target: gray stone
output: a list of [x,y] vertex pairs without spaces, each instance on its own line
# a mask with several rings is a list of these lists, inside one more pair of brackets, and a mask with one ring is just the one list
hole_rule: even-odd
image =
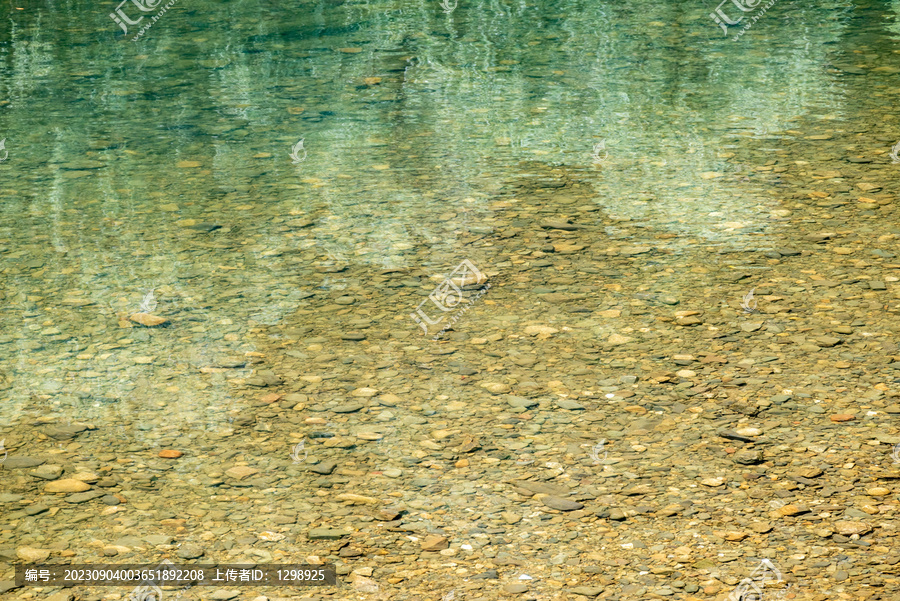
[[141,538],[134,536],[124,536],[112,542],[112,546],[136,547],[140,547],[144,546],[144,542]]
[[538,400],[517,396],[510,395],[506,397],[509,405],[515,408],[530,408],[539,405]]
[[37,478],[47,480],[54,480],[60,477],[63,472],[62,466],[49,464],[47,465],[42,465],[28,472],[28,475]]
[[86,430],[86,426],[80,425],[66,425],[62,426],[54,426],[48,427],[45,431],[46,435],[57,440],[68,440],[74,438],[80,433]]
[[570,399],[560,398],[555,400],[555,404],[561,408],[567,410],[583,410],[586,408],[584,406]]
[[542,498],[541,501],[546,506],[562,511],[572,511],[582,509],[584,505],[575,501],[570,500],[559,497],[549,495]]
[[144,537],[145,541],[155,546],[172,544],[173,537],[166,535],[148,535]]
[[340,405],[331,409],[332,412],[342,414],[349,413],[353,413],[360,410],[365,406],[359,403],[352,402]]
[[12,457],[8,457],[3,463],[2,467],[5,469],[17,469],[34,467],[41,465],[45,462],[44,460],[25,456],[14,456]]
[[13,590],[21,587],[16,584],[14,580],[5,580],[0,582],[0,594]]
[[307,536],[311,540],[336,540],[348,535],[351,533],[345,530],[322,527],[323,528],[314,528],[309,531]]
[[743,449],[736,452],[733,456],[733,462],[744,465],[755,465],[763,462],[764,460],[763,452],[758,450]]
[[622,509],[616,508],[610,510],[609,515],[609,519],[617,521],[624,521],[627,517],[626,513]]
[[204,555],[204,551],[198,545],[192,544],[183,544],[176,553],[179,558],[186,559],[195,559]]
[[571,491],[566,487],[542,482],[521,480],[518,480],[511,482],[512,485],[529,491],[535,494],[544,494],[556,496],[567,496]]
[[470,577],[473,579],[499,579],[499,572],[495,569],[491,569],[483,572]]
[[316,473],[325,475],[329,475],[337,468],[337,463],[333,461],[323,461],[311,466],[310,466],[309,470]]
[[600,586],[578,586],[571,589],[567,589],[569,593],[590,597],[595,597],[601,594],[604,590],[604,588]]
[[828,348],[835,346],[843,341],[839,337],[825,336],[815,338],[815,342],[820,346]]
[[104,493],[97,491],[86,491],[86,492],[71,494],[64,498],[68,503],[78,504],[90,501],[99,497],[104,496]]

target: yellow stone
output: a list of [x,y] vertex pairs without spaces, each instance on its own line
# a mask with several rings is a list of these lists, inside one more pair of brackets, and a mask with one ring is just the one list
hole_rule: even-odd
[[375,498],[351,493],[343,493],[336,496],[336,500],[349,502],[354,505],[361,504],[377,504],[381,501]]
[[508,385],[501,383],[493,383],[487,382],[480,385],[489,392],[493,394],[497,394],[506,393],[510,391],[510,387]]
[[50,482],[45,486],[44,491],[50,493],[74,493],[87,491],[91,488],[88,484],[80,480],[72,479],[63,479]]
[[201,166],[201,162],[197,161],[180,161],[177,163],[177,167],[182,168],[195,168]]
[[351,396],[358,397],[369,398],[374,396],[378,393],[377,389],[362,387],[355,390],[351,392]]
[[159,326],[167,322],[167,319],[147,313],[140,312],[130,315],[128,319],[133,322],[149,327]]
[[549,335],[554,334],[559,332],[559,330],[555,328],[548,326],[532,325],[526,327],[523,332],[527,335]]

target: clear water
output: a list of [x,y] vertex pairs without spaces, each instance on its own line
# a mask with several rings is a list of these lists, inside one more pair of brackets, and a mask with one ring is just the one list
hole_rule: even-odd
[[[588,200],[607,214],[684,235],[662,243],[679,252],[689,243],[741,246],[765,243],[777,184],[733,176],[772,158],[816,161],[816,149],[796,144],[805,134],[895,118],[897,1],[885,15],[880,4],[778,2],[736,42],[711,20],[713,2],[460,2],[447,13],[436,0],[293,3],[179,0],[136,42],[109,18],[113,2],[13,2],[0,9],[0,133],[9,156],[0,163],[0,418],[7,424],[37,416],[115,424],[122,418],[138,425],[120,434],[124,439],[227,428],[232,389],[224,373],[201,373],[226,359],[268,350],[261,327],[283,323],[314,324],[325,318],[303,308],[315,291],[367,286],[336,268],[364,265],[369,273],[417,267],[439,274],[465,257],[460,238],[492,225],[495,197],[515,182],[565,178],[594,191]],[[155,310],[174,326],[156,329],[120,327],[152,291]],[[407,302],[385,298],[384,318],[416,332]],[[228,378],[250,376],[250,366],[228,371]],[[847,73],[860,64],[868,65],[865,77]],[[132,4],[123,8],[135,20],[140,13]],[[289,155],[302,138],[296,162]]]
[[[508,182],[552,169],[591,187],[602,211],[720,244],[743,244],[742,231],[766,232],[771,193],[733,177],[702,178],[701,173],[732,174],[748,168],[731,157],[743,148],[784,158],[784,142],[800,122],[837,126],[850,122],[869,89],[885,89],[893,75],[866,78],[866,88],[829,66],[892,58],[845,42],[863,34],[883,45],[896,38],[896,13],[880,20],[847,2],[826,2],[815,7],[779,2],[735,42],[708,17],[715,7],[670,2],[588,3],[461,2],[449,13],[435,2],[303,2],[289,7],[266,3],[181,0],[135,42],[136,25],[126,34],[108,17],[114,6],[74,2],[5,8],[0,29],[0,129],[9,157],[0,164],[0,256],[4,292],[0,339],[4,421],[15,421],[34,395],[49,395],[62,413],[86,402],[73,395],[150,396],[163,402],[200,395],[213,404],[228,396],[225,383],[199,384],[195,372],[218,357],[256,350],[244,335],[255,323],[272,325],[294,313],[311,290],[313,268],[335,264],[364,264],[379,268],[441,268],[459,261],[459,233],[490,222],[492,197]],[[152,290],[162,315],[191,325],[176,332],[118,328],[117,318],[135,311]],[[101,401],[80,409],[102,420],[114,418]],[[190,420],[216,421],[184,402]],[[223,226],[210,234],[189,228],[198,222]],[[314,219],[314,228],[293,228],[290,220]],[[289,153],[302,138],[303,148],[294,162]],[[123,9],[133,20],[141,13],[131,4]],[[343,286],[337,273],[325,285]]]

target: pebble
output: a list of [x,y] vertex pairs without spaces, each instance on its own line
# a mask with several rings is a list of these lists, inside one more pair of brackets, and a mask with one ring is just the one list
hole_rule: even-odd
[[709,487],[715,487],[722,486],[725,482],[727,478],[721,477],[709,477],[701,479],[700,483]]
[[447,537],[435,535],[428,535],[421,542],[421,548],[425,551],[440,551],[449,547],[449,541]]
[[524,334],[532,336],[549,336],[557,333],[560,331],[558,329],[550,326],[545,326],[533,325],[531,326],[527,326],[524,330]]
[[63,479],[50,482],[44,487],[44,491],[50,493],[77,493],[87,491],[91,488],[87,483],[80,480],[72,479]]
[[176,554],[179,558],[187,560],[195,559],[204,556],[204,550],[200,546],[193,544],[184,544],[178,548]]
[[16,556],[23,561],[27,563],[40,563],[48,559],[51,555],[50,551],[42,549],[29,547],[19,547],[16,552]]
[[570,399],[566,399],[555,399],[555,404],[562,409],[566,410],[575,411],[581,411],[585,410],[585,406],[577,402]]
[[167,449],[159,451],[158,456],[162,458],[174,459],[183,456],[183,452],[177,450],[171,449]]
[[596,597],[603,593],[605,589],[600,586],[576,586],[567,590],[572,594],[577,595],[581,595],[587,597]]
[[336,529],[324,527],[314,528],[309,530],[307,535],[310,540],[337,540],[351,534],[348,531],[340,529]]
[[756,450],[751,450],[740,450],[733,454],[732,458],[735,463],[746,465],[756,465],[764,461],[764,456],[762,451]]
[[2,464],[4,469],[19,469],[33,467],[41,465],[46,461],[36,458],[24,456],[13,456],[7,458]]
[[28,474],[33,477],[46,480],[54,480],[60,477],[64,471],[62,467],[63,466],[46,464],[47,465],[42,465],[33,470],[29,471]]
[[235,466],[225,471],[225,475],[238,480],[242,480],[252,475],[259,473],[259,470],[252,468],[248,466]]
[[834,529],[837,533],[845,536],[858,535],[863,535],[871,532],[872,528],[866,522],[847,520],[839,520],[834,523]]
[[831,421],[836,422],[845,422],[850,421],[855,419],[855,415],[849,414],[836,414],[831,416],[830,417]]
[[65,497],[65,502],[76,504],[84,503],[104,496],[103,491],[86,491],[88,492],[76,493]]
[[337,467],[337,463],[333,461],[323,461],[309,467],[309,470],[313,472],[325,475],[331,474]]
[[571,511],[583,509],[584,505],[578,502],[550,495],[541,495],[540,501],[545,505],[550,508],[562,511]]
[[166,324],[168,320],[162,317],[146,313],[134,313],[129,316],[128,319],[133,322],[148,327],[154,327]]

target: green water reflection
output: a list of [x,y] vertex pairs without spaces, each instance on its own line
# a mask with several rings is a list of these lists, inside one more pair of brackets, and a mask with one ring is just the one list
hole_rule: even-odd
[[[491,225],[491,200],[510,178],[527,177],[539,165],[561,169],[596,191],[594,201],[604,212],[717,243],[741,246],[747,231],[766,234],[773,182],[755,183],[721,176],[743,169],[730,158],[751,142],[761,153],[791,159],[784,145],[799,121],[844,123],[863,105],[890,106],[865,90],[887,89],[894,74],[869,72],[865,86],[851,80],[861,37],[879,57],[892,36],[878,15],[897,13],[898,3],[821,2],[817,7],[779,2],[735,43],[709,17],[713,3],[463,2],[448,11],[438,2],[230,2],[179,0],[135,42],[136,26],[125,32],[108,16],[116,5],[76,2],[4,7],[0,20],[0,138],[5,137],[8,156],[0,165],[0,266],[4,283],[0,336],[0,418],[14,422],[25,409],[86,419],[115,420],[116,411],[148,411],[220,428],[230,392],[223,375],[199,376],[199,370],[259,349],[246,332],[290,317],[318,287],[339,290],[349,284],[339,271],[313,282],[312,271],[352,263],[377,269],[441,268],[458,263],[460,234]],[[161,330],[118,327],[152,290],[160,313],[180,326]],[[292,163],[290,149],[303,138],[305,158]],[[202,405],[172,402],[202,398]]]

